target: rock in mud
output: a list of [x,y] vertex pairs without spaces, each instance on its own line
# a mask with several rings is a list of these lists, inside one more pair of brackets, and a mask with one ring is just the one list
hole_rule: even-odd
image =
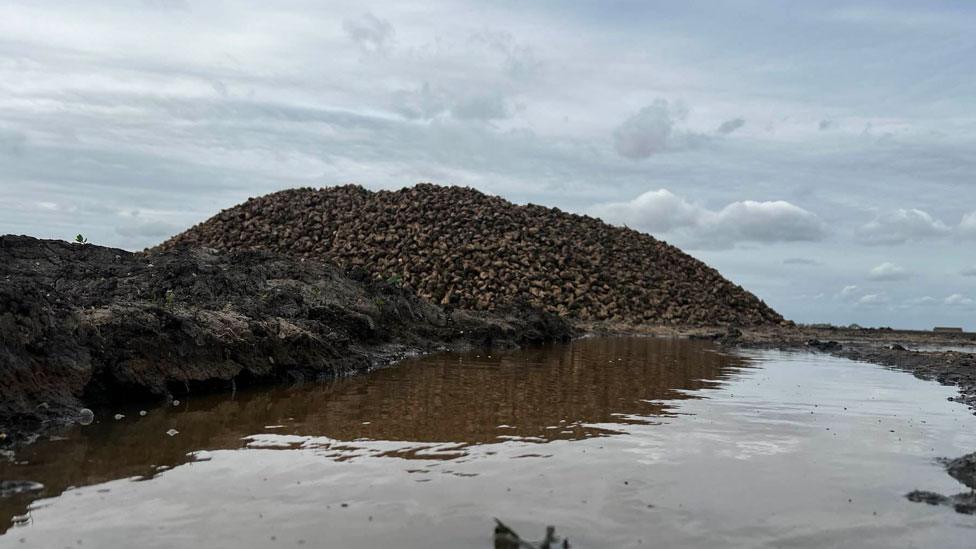
[[950,496],[946,496],[933,492],[916,490],[906,495],[907,499],[914,502],[921,502],[933,505],[945,505],[953,507],[955,511],[964,514],[976,514],[976,452],[958,458],[941,460],[945,467],[948,474],[967,487],[969,491]]
[[494,531],[494,549],[568,549],[570,546],[567,539],[561,539],[555,535],[555,528],[549,525],[546,530],[546,535],[544,539],[538,542],[531,542],[524,540],[513,530],[499,520],[495,518],[496,524]]
[[0,480],[0,497],[8,497],[23,493],[40,491],[44,489],[44,485],[38,482],[22,480]]
[[397,191],[371,192],[358,186],[287,190],[252,199],[223,212],[162,244],[160,249],[174,249],[185,245],[230,250],[269,250],[311,260],[330,260],[346,267],[363,269],[373,278],[398,282],[433,302],[465,309],[496,310],[520,302],[572,319],[640,324],[707,326],[778,324],[784,319],[754,295],[724,278],[715,270],[673,246],[635,230],[612,226],[598,219],[534,205],[522,206],[466,188],[420,184]]
[[124,402],[165,401],[192,391],[227,389],[249,383],[310,379],[362,372],[401,358],[433,350],[488,345],[505,346],[570,338],[572,327],[558,316],[521,305],[488,313],[441,309],[403,288],[348,272],[322,261],[301,260],[253,251],[224,253],[190,249],[156,253],[132,253],[116,249],[13,236],[0,236],[0,430],[11,440],[21,440],[44,424],[62,424],[79,418],[79,409]]
[[946,470],[949,475],[972,490],[976,491],[976,453],[973,453],[954,459],[945,462]]
[[949,503],[950,499],[944,495],[928,491],[916,490],[907,494],[906,498],[911,501],[921,503],[926,503],[930,505],[941,505]]

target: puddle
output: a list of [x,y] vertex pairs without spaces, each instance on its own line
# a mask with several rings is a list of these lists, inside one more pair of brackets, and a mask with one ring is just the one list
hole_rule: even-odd
[[976,518],[904,499],[914,488],[953,493],[963,490],[935,460],[976,451],[976,420],[964,406],[945,401],[955,390],[886,369],[818,355],[761,352],[727,355],[703,342],[645,338],[594,338],[559,346],[505,353],[447,354],[336,382],[182,399],[179,406],[154,409],[142,418],[137,409],[99,412],[93,425],[69,431],[63,439],[36,444],[0,466],[0,480],[30,480],[44,487],[0,499],[0,547],[260,547],[291,546],[363,548],[491,547],[494,517],[531,538],[552,524],[577,547],[824,547],[969,547],[976,536]]

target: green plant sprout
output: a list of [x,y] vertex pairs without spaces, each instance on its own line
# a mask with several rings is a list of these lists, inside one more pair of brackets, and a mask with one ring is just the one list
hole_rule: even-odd
[[81,234],[79,234],[81,233],[77,234],[74,240],[75,243],[85,245],[83,244],[88,244],[88,239]]

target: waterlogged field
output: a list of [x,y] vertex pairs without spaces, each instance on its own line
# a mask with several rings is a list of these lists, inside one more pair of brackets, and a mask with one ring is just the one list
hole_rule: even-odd
[[368,548],[491,547],[495,516],[527,538],[541,538],[548,524],[578,547],[973,547],[976,517],[905,500],[904,494],[916,488],[951,494],[964,490],[935,460],[976,450],[976,419],[964,406],[945,401],[955,390],[879,367],[816,355],[763,352],[729,354],[702,342],[644,338],[593,338],[558,346],[504,353],[444,354],[336,382],[196,397],[140,415],[138,409],[101,411],[93,425],[73,429],[61,439],[39,442],[0,466],[0,479],[40,481],[43,490],[0,499],[0,547],[209,547],[329,547]]

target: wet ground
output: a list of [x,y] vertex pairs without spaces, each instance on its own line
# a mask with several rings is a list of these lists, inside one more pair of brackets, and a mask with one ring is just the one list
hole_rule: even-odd
[[347,547],[352,548],[491,547],[495,516],[527,538],[540,537],[550,524],[577,547],[910,547],[971,547],[976,535],[976,517],[906,500],[904,495],[916,489],[954,495],[965,488],[946,473],[938,458],[959,456],[976,450],[976,419],[966,407],[946,400],[956,389],[887,369],[820,354],[725,350],[702,341],[646,338],[593,338],[553,347],[493,354],[439,355],[337,382],[190,398],[166,408],[100,411],[94,424],[25,448],[9,462],[0,463],[0,480],[38,482],[0,500],[0,547]]

